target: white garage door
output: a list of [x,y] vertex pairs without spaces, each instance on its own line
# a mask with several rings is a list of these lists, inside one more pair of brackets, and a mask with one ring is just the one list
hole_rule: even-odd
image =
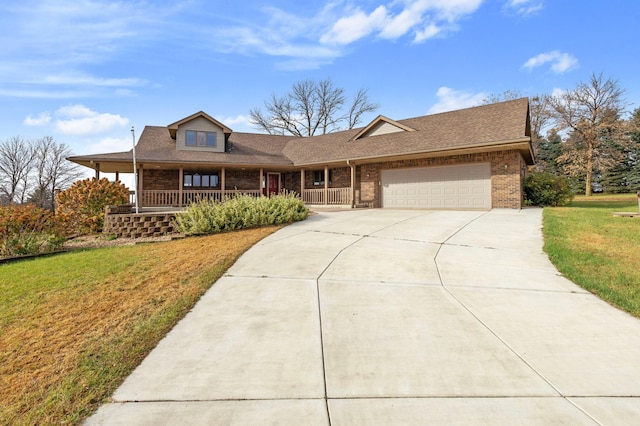
[[456,209],[491,209],[491,172],[489,163],[478,163],[450,166],[404,169],[383,170],[381,175],[382,189],[382,207],[393,208]]

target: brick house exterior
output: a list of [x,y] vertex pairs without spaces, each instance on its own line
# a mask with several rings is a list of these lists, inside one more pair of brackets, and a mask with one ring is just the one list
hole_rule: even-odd
[[[181,206],[199,198],[221,199],[241,192],[257,196],[285,190],[297,193],[309,204],[337,204],[351,206],[418,208],[521,208],[523,204],[523,184],[527,167],[535,162],[531,144],[528,99],[516,100],[396,121],[380,116],[364,127],[308,138],[247,133],[236,133],[205,113],[199,112],[166,127],[146,126],[136,146],[139,191],[143,206]],[[132,151],[116,153],[69,157],[69,160],[94,169],[97,177],[101,172],[126,173],[132,169]]]

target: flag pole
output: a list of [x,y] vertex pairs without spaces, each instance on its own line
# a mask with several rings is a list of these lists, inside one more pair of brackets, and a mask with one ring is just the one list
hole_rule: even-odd
[[135,130],[133,125],[131,128],[133,147],[133,158],[134,180],[134,191],[135,207],[135,211],[137,215],[139,213],[138,200],[138,184],[137,171],[136,158],[135,135]]

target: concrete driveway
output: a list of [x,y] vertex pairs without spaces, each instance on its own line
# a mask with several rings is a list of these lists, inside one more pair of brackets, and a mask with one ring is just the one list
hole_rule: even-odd
[[87,424],[362,425],[483,424],[551,424],[594,425],[640,424],[640,321],[604,303],[560,276],[542,251],[541,210],[494,210],[487,212],[386,210],[376,209],[320,213],[275,233],[252,248],[208,291],[190,314],[174,328],[114,394],[113,402],[100,408]]

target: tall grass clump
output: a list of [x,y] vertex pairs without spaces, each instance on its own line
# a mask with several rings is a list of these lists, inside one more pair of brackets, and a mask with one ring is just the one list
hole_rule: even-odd
[[201,201],[190,205],[185,212],[178,214],[175,221],[177,231],[188,235],[199,235],[264,226],[285,224],[306,219],[309,213],[307,208],[301,200],[293,193],[283,193],[272,197],[254,197],[247,195],[240,195],[225,199],[221,202]]

